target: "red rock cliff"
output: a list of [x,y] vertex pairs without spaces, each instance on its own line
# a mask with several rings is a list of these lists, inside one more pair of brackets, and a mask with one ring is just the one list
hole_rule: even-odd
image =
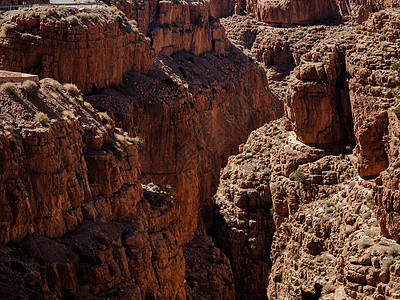
[[2,69],[37,74],[42,78],[49,77],[54,78],[63,83],[73,82],[85,93],[115,84],[120,84],[124,73],[132,69],[145,73],[149,70],[154,59],[154,51],[149,49],[148,42],[138,32],[134,25],[126,22],[123,15],[119,15],[117,10],[97,9],[91,9],[86,12],[75,9],[49,8],[31,8],[22,13],[10,16],[9,20],[4,23],[2,28],[3,32],[0,42],[0,56]]

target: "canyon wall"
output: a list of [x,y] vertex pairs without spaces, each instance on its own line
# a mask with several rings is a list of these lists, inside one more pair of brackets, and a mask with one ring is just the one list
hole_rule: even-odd
[[156,52],[166,55],[170,55],[174,52],[181,50],[191,51],[196,55],[209,51],[214,50],[222,55],[229,44],[225,36],[223,27],[219,23],[217,17],[225,13],[217,11],[225,8],[219,3],[213,3],[209,1],[201,0],[203,1],[184,1],[180,2],[168,1],[146,1],[137,3],[133,3],[128,1],[110,1],[106,4],[114,5],[123,11],[129,19],[137,20],[140,31],[152,38],[152,45]]
[[2,86],[1,98],[3,105],[1,119],[2,193],[1,243],[13,242],[1,248],[0,255],[1,274],[11,280],[3,279],[0,288],[3,297],[39,297],[48,299],[84,295],[90,297],[111,295],[139,299],[144,299],[149,296],[165,298],[185,298],[184,284],[185,266],[182,246],[172,234],[176,225],[173,220],[171,196],[153,186],[146,187],[144,198],[140,181],[140,167],[137,142],[117,127],[107,114],[99,113],[79,96],[71,96],[62,85],[51,79],[40,80],[37,96],[29,92],[25,85],[15,84],[13,89]]
[[296,133],[299,140],[307,144],[316,144],[320,146],[344,143],[350,143],[354,140],[353,135],[353,124],[347,84],[345,77],[345,60],[343,51],[337,46],[332,46],[331,49],[327,48],[322,48],[318,51],[310,52],[303,56],[303,62],[293,72],[295,80],[291,81],[287,94],[285,104],[285,114],[291,123],[292,128]]
[[[33,101],[24,93],[10,97],[3,94],[2,125],[2,184],[1,201],[3,206],[1,233],[1,244],[20,240],[28,234],[37,233],[48,237],[57,238],[77,228],[89,208],[92,214],[102,207],[102,219],[107,220],[122,219],[134,211],[135,204],[141,199],[140,174],[137,150],[135,145],[126,141],[121,132],[116,131],[112,122],[107,126],[101,125],[99,116],[94,109],[66,93],[60,84],[47,79],[41,83],[40,97]],[[105,145],[117,143],[124,154],[119,160],[103,150]],[[45,115],[37,115],[41,110]]]
[[[244,297],[279,299],[311,299],[315,298],[338,299],[349,297],[353,299],[385,299],[398,297],[398,212],[397,208],[398,132],[399,77],[397,44],[399,38],[398,9],[373,13],[364,24],[355,28],[345,26],[335,27],[335,38],[322,26],[311,27],[308,31],[316,36],[326,31],[320,43],[297,59],[298,49],[294,45],[291,54],[297,66],[291,74],[285,102],[285,113],[287,118],[264,126],[251,134],[246,144],[240,146],[241,153],[230,158],[227,166],[221,173],[219,188],[215,196],[215,221],[212,233],[215,242],[231,261],[237,295]],[[275,64],[271,53],[288,57],[281,35],[288,33],[290,39],[304,34],[301,29],[268,29],[270,38],[274,38],[260,55],[256,42],[264,25],[243,17],[235,16],[226,21],[228,35],[251,56],[263,62],[268,72],[274,72]],[[280,87],[274,85],[273,92]],[[242,24],[234,23],[237,18]]]
[[145,73],[149,70],[155,57],[154,50],[149,48],[149,42],[138,31],[134,24],[126,22],[125,17],[116,10],[100,9],[80,10],[76,9],[44,8],[37,7],[25,9],[19,14],[10,13],[4,17],[5,21],[1,26],[2,33],[0,40],[0,65],[5,70],[37,74],[41,78],[51,77],[63,83],[73,82],[84,92],[88,93],[107,86],[121,83],[123,74],[132,69]]
[[[25,71],[75,82],[84,92],[97,92],[99,88],[112,85],[113,89],[106,89],[87,99],[100,111],[107,110],[128,133],[116,128],[106,113],[95,113],[91,105],[77,98],[80,106],[88,107],[91,114],[95,114],[99,128],[116,131],[108,135],[89,125],[94,121],[87,116],[89,124],[78,122],[70,128],[60,121],[56,129],[46,123],[39,139],[36,129],[27,139],[25,129],[15,143],[24,145],[24,153],[19,146],[17,168],[4,159],[6,174],[12,174],[5,179],[4,200],[7,214],[2,227],[5,231],[3,243],[19,242],[4,248],[0,261],[5,274],[11,274],[17,279],[0,287],[5,295],[17,289],[20,293],[58,297],[73,295],[104,296],[115,295],[138,299],[150,297],[184,299],[187,290],[189,298],[202,293],[216,298],[235,297],[234,280],[229,261],[206,236],[202,224],[208,227],[212,220],[212,195],[217,186],[219,169],[253,129],[283,114],[283,104],[270,95],[264,71],[229,43],[218,20],[209,17],[210,3],[177,6],[166,1],[164,11],[150,33],[155,50],[148,48],[148,42],[135,28],[135,22],[126,22],[123,14],[116,10],[32,9],[10,17],[3,25],[3,66],[23,67]],[[59,98],[72,101],[59,84],[46,80],[41,83],[40,100],[45,103]],[[207,266],[208,274],[218,282],[230,283],[220,289],[218,284],[210,285],[199,271],[198,258]],[[152,184],[146,187],[143,199],[140,184],[138,159],[143,163],[143,181],[163,186],[167,193]],[[95,72],[94,66],[85,63],[92,54],[105,64],[104,72]],[[84,57],[81,65],[64,60],[59,50],[62,41],[66,57]],[[145,141],[141,158],[137,154],[135,135],[140,135]],[[54,120],[62,117],[41,104],[38,110],[43,110]],[[31,154],[30,147],[44,146],[43,152]],[[65,31],[56,36],[49,29],[58,26]],[[25,51],[31,46],[30,42],[44,45],[32,51]],[[108,44],[103,46],[89,42],[93,37]],[[159,56],[149,72],[149,63],[157,52]],[[191,249],[209,249],[206,256],[201,250],[196,256]],[[9,151],[13,144],[5,147],[5,158],[11,157]],[[20,113],[32,119],[32,114],[22,108]],[[5,122],[12,121],[16,114],[10,112]],[[121,76],[127,69],[133,61],[133,71]],[[34,287],[28,281],[33,275],[37,279]],[[47,245],[57,250],[54,258]],[[22,181],[18,189],[13,189],[14,183]],[[28,100],[26,106],[30,106],[38,100]],[[53,186],[57,186],[53,193],[46,193]],[[185,273],[185,258],[189,262]],[[56,88],[63,92],[54,95]],[[106,26],[106,34],[99,29]],[[114,56],[118,62],[107,59]],[[50,174],[54,180],[45,180]],[[96,76],[88,78],[87,72]],[[126,51],[119,51],[121,45]],[[196,229],[200,230],[194,239]]]
[[[237,151],[237,147],[250,131],[267,121],[283,115],[282,103],[273,99],[270,95],[263,71],[237,50],[233,49],[222,57],[213,52],[196,57],[189,53],[176,53],[170,57],[160,56],[148,76],[144,76],[138,73],[130,73],[131,79],[120,89],[120,93],[111,90],[89,98],[90,102],[96,107],[104,107],[114,116],[118,124],[131,134],[139,135],[146,141],[141,160],[144,181],[169,185],[175,188],[176,215],[181,224],[181,237],[188,243],[197,227],[200,209],[202,219],[208,224],[211,220],[211,197],[216,188],[220,169],[229,155]],[[124,112],[118,107],[125,107]]]

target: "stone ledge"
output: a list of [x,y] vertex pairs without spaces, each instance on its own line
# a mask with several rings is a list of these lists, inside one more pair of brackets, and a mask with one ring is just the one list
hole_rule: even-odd
[[31,80],[37,83],[39,82],[39,76],[37,75],[29,74],[25,73],[15,72],[0,70],[0,83],[11,82],[22,82],[26,80]]

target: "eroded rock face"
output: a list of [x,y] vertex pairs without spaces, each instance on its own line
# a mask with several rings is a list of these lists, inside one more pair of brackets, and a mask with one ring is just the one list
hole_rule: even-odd
[[170,194],[153,185],[146,186],[144,196],[140,180],[140,164],[136,142],[120,129],[115,127],[114,121],[105,113],[99,113],[79,96],[70,96],[62,85],[51,79],[41,80],[38,95],[29,95],[18,83],[11,95],[2,90],[0,95],[3,107],[0,119],[1,129],[1,221],[1,244],[10,243],[0,248],[1,295],[5,297],[37,297],[45,299],[71,297],[111,297],[134,299],[160,298],[165,299],[185,299],[185,263],[178,225],[175,220],[173,199]]
[[251,12],[258,20],[270,23],[281,24],[305,24],[309,25],[319,22],[333,22],[341,20],[351,21],[355,23],[361,23],[367,19],[371,12],[375,12],[381,9],[397,7],[400,3],[396,0],[380,1],[358,0],[330,0],[318,1],[296,0],[283,0],[279,1],[267,0],[259,0],[254,3],[253,1],[246,1],[246,7],[247,11]]
[[337,45],[325,48],[320,48],[320,51],[312,51],[303,56],[304,63],[300,64],[293,72],[295,78],[290,84],[285,103],[285,113],[289,120],[299,140],[307,144],[324,145],[342,143],[351,143],[353,140],[353,130],[352,117],[347,84],[345,77],[345,70],[344,53]]
[[255,14],[260,21],[272,23],[295,24],[311,24],[322,21],[332,21],[339,20],[340,16],[335,1],[331,0],[316,1],[300,0],[287,1],[287,0],[278,1],[270,0],[258,0],[257,3]]
[[181,245],[174,234],[176,225],[173,221],[174,217],[172,212],[173,202],[170,197],[163,192],[154,191],[154,187],[145,187],[144,198],[135,205],[135,214],[121,222],[95,222],[86,220],[73,232],[58,240],[54,240],[34,235],[13,246],[3,247],[0,252],[0,265],[2,280],[0,287],[1,294],[5,297],[22,297],[27,296],[47,299],[69,297],[113,297],[131,299],[186,299],[183,284],[185,277],[185,262]]
[[224,164],[228,156],[236,151],[237,147],[250,131],[267,121],[282,115],[282,103],[272,99],[267,88],[267,82],[262,69],[258,67],[245,56],[233,49],[223,58],[214,53],[209,53],[196,57],[188,53],[177,53],[169,57],[161,56],[148,76],[143,76],[137,73],[131,73],[132,80],[121,87],[122,94],[106,90],[103,95],[89,98],[95,107],[103,107],[112,112],[120,125],[132,135],[139,135],[146,141],[141,161],[145,181],[170,185],[176,189],[175,195],[177,220],[181,223],[181,236],[186,242],[191,239],[197,227],[199,209],[206,223],[211,222],[211,196],[217,185],[219,168]]
[[[3,107],[1,121],[3,128],[1,135],[2,153],[1,151],[2,187],[1,200],[3,209],[2,220],[1,244],[21,240],[27,234],[36,233],[53,238],[60,237],[66,233],[76,229],[90,209],[93,219],[114,220],[122,219],[134,211],[134,206],[141,198],[141,193],[138,156],[136,146],[126,141],[121,131],[116,130],[112,120],[108,118],[110,123],[101,124],[101,118],[91,106],[68,95],[57,81],[45,80],[40,82],[41,88],[38,98],[34,98],[21,91],[11,97],[2,92]],[[118,157],[104,151],[106,145],[116,146]]]
[[207,237],[204,230],[199,229],[190,243],[184,246],[184,255],[186,263],[186,271],[185,286],[187,299],[196,299],[200,297],[215,299],[235,299],[236,297],[234,280],[230,262],[226,256],[213,243],[210,237]]
[[3,29],[8,28],[0,39],[0,63],[3,69],[7,70],[37,74],[42,78],[51,77],[63,83],[71,82],[76,84],[82,91],[86,93],[115,84],[120,84],[124,73],[133,69],[145,73],[149,70],[155,57],[154,50],[149,49],[149,42],[145,40],[144,36],[139,34],[133,23],[127,23],[122,15],[118,15],[118,11],[105,9],[92,9],[85,11],[79,11],[75,9],[52,8],[48,9],[40,8],[32,8],[27,11],[17,14],[10,13],[10,20],[3,24]]
[[399,89],[399,74],[395,67],[399,60],[400,54],[397,46],[399,39],[398,9],[379,12],[372,15],[356,33],[357,47],[349,55],[347,68],[352,76],[349,87],[353,110],[357,148],[356,148],[359,161],[358,168],[360,176],[367,178],[376,178],[377,203],[379,207],[377,213],[383,234],[397,240],[399,236],[398,221],[397,170],[398,152],[398,117],[397,108],[399,101],[398,93]]
[[[131,19],[137,20],[140,31],[152,38],[152,46],[155,50],[157,54],[169,55],[177,51],[183,50],[190,51],[197,55],[213,50],[220,54],[224,54],[229,44],[225,36],[224,30],[216,17],[229,14],[234,11],[221,3],[216,3],[204,0],[200,1],[146,1],[135,3],[128,1],[107,1],[107,3],[117,6],[120,9]],[[232,1],[225,1],[229,3]]]

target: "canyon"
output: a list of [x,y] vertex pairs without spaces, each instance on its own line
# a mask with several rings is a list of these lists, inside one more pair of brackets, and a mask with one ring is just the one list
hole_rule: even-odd
[[231,1],[117,1],[109,0],[103,6],[78,8],[40,5],[2,12],[0,16],[0,65],[3,70],[39,75],[40,81],[5,82],[0,87],[0,148],[1,152],[0,203],[0,299],[268,299],[395,299],[400,296],[399,194],[398,189],[399,168],[400,64],[400,10],[398,1],[331,0],[317,1],[287,0]]

